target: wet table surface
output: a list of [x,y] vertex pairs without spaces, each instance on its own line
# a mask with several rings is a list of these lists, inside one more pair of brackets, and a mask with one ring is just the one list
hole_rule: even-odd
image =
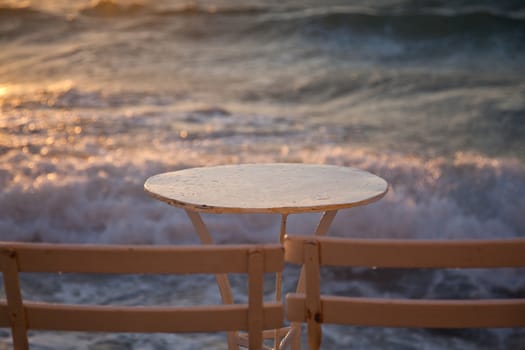
[[287,214],[336,210],[367,204],[382,198],[388,190],[387,182],[378,176],[356,168],[326,165],[292,163],[284,164],[250,164],[228,165],[193,168],[159,174],[148,178],[143,188],[152,196],[169,204],[194,211],[214,213],[276,213]]

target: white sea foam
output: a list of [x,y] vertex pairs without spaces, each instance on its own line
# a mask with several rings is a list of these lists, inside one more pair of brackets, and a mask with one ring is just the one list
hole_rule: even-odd
[[[332,229],[336,235],[363,237],[449,238],[482,237],[488,238],[523,236],[519,229],[525,225],[523,216],[517,214],[525,211],[525,203],[522,192],[525,187],[525,172],[522,165],[515,161],[493,160],[475,155],[459,154],[453,159],[424,160],[393,154],[384,155],[362,149],[322,146],[312,150],[301,149],[288,151],[286,155],[268,155],[263,152],[229,155],[233,150],[218,141],[190,142],[182,141],[169,146],[169,153],[147,146],[137,150],[107,153],[100,148],[87,157],[70,156],[66,150],[59,160],[36,153],[11,151],[3,155],[3,188],[0,194],[1,224],[3,239],[20,240],[157,243],[174,243],[191,239],[191,228],[182,211],[159,202],[144,194],[142,187],[146,178],[156,173],[190,166],[209,165],[206,161],[213,159],[213,163],[229,163],[233,160],[248,160],[252,162],[293,161],[347,165],[366,169],[383,177],[390,183],[389,193],[384,199],[370,206],[340,211]],[[227,216],[207,215],[206,219],[220,241],[241,241],[274,238],[278,231],[279,219],[272,216],[262,218],[258,215],[231,215]],[[290,217],[290,232],[312,232],[319,217],[313,214]],[[86,142],[79,153],[90,153],[91,142]],[[220,154],[213,153],[214,148],[221,148]]]

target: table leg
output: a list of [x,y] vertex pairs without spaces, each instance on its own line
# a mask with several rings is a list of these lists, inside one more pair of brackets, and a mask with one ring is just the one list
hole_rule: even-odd
[[[324,212],[317,227],[315,231],[315,236],[324,236],[327,234],[330,227],[337,213],[337,210],[332,210]],[[300,350],[301,346],[300,339],[301,341],[301,323],[292,323],[292,329],[291,350]],[[305,287],[305,271],[302,267],[296,291],[298,293],[304,293]],[[284,339],[283,341],[288,341],[288,339]]]
[[[337,213],[337,209],[332,211],[325,211],[316,229],[315,234],[317,236],[325,236],[328,232],[329,229]],[[304,276],[305,274],[304,269],[301,269],[301,272],[296,292],[300,293],[304,292],[305,286]]]
[[[186,214],[190,219],[197,233],[202,244],[214,244],[211,236],[203,220],[198,212],[185,209]],[[228,278],[226,274],[217,274],[215,275],[221,296],[223,304],[233,304],[233,297],[230,284]],[[238,349],[238,344],[237,340],[238,338],[237,332],[227,332],[228,340],[228,346],[229,350]]]

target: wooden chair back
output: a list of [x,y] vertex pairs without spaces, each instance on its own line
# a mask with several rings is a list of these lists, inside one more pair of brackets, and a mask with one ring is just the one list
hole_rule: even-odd
[[320,266],[343,266],[377,268],[480,268],[525,267],[525,240],[514,239],[504,240],[469,240],[465,241],[453,240],[375,240],[301,236],[286,236],[285,241],[285,261],[304,266],[306,282],[305,293],[288,294],[286,298],[286,318],[292,322],[306,322],[308,329],[308,340],[310,349],[319,349],[321,342],[321,323],[366,326],[429,328],[484,328],[521,327],[525,326],[525,299],[453,300],[424,300],[335,296],[320,294]]
[[[27,333],[28,329],[39,330],[86,331],[103,332],[138,332],[142,333],[165,332],[172,333],[234,331],[243,330],[248,332],[250,349],[262,349],[262,329],[280,328],[283,323],[283,307],[281,303],[263,303],[263,274],[267,272],[280,272],[284,268],[282,245],[237,245],[171,246],[89,245],[22,243],[0,242],[0,270],[3,275],[6,300],[0,300],[0,327],[11,328],[14,346],[18,350],[29,349]],[[120,306],[74,305],[33,302],[24,300],[20,289],[19,272],[138,274],[209,274],[242,273],[248,275],[248,304],[192,306]]]

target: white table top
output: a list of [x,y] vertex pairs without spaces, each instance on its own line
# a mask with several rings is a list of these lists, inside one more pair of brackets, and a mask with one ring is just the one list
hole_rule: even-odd
[[205,167],[187,169],[155,175],[147,179],[144,186],[146,192],[154,197],[172,205],[196,211],[212,213],[279,213],[283,214],[326,211],[353,207],[370,203],[382,198],[386,194],[388,186],[385,180],[368,172],[354,168],[337,166],[294,163],[290,164],[248,164]]

